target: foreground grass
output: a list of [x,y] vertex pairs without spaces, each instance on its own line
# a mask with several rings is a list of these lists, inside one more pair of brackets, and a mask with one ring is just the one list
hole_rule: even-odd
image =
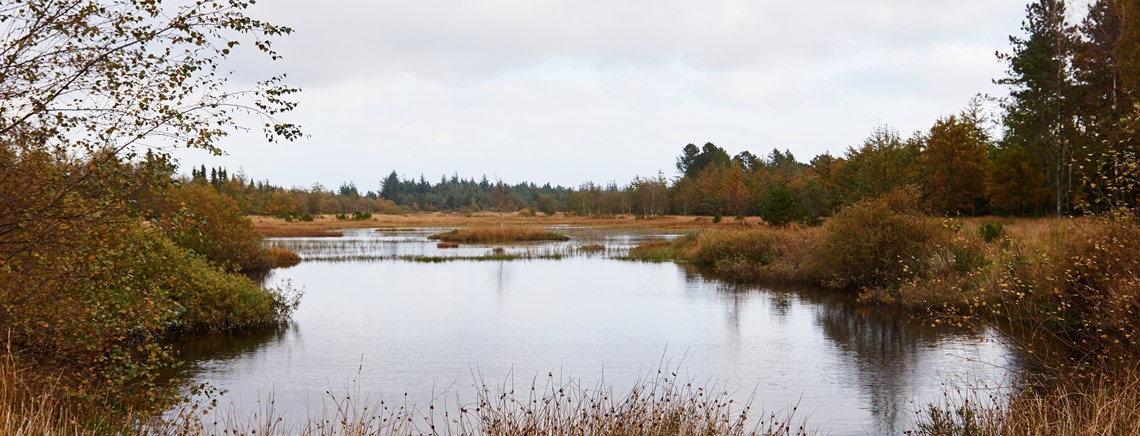
[[0,434],[16,435],[31,434],[103,435],[110,434],[169,435],[419,435],[423,434],[512,435],[804,435],[820,433],[796,415],[796,406],[777,413],[754,413],[748,402],[740,403],[719,385],[702,385],[675,380],[668,371],[658,371],[621,394],[610,386],[587,387],[549,375],[543,384],[537,378],[528,386],[516,386],[510,381],[492,385],[477,379],[477,390],[470,402],[457,399],[455,403],[417,405],[402,401],[369,400],[357,389],[329,389],[319,412],[300,417],[275,410],[272,397],[258,403],[260,407],[252,412],[239,412],[231,406],[218,407],[212,403],[189,402],[162,418],[146,418],[146,414],[101,415],[97,410],[72,411],[68,404],[51,395],[51,389],[34,390],[22,384],[21,372],[10,363],[0,365]]
[[918,424],[912,434],[934,436],[945,435],[1140,435],[1140,411],[1136,407],[1140,399],[1140,372],[1135,368],[1114,370],[1112,376],[1085,378],[1050,379],[1047,385],[1029,385],[1004,396],[983,397],[956,392],[952,395],[948,392],[943,403],[931,405],[920,412]]
[[569,237],[538,228],[522,227],[473,227],[458,229],[429,236],[427,239],[458,243],[496,244],[518,242],[569,241]]

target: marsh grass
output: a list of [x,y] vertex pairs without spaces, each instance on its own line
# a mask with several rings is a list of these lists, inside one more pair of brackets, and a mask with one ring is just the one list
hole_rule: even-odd
[[606,251],[606,246],[601,244],[589,244],[577,247],[577,251],[581,253],[600,253]]
[[545,378],[534,377],[519,385],[511,374],[499,382],[487,382],[481,374],[473,375],[474,398],[464,399],[455,394],[454,403],[449,402],[447,393],[432,393],[434,400],[426,404],[410,403],[406,394],[395,401],[386,398],[372,399],[357,386],[326,390],[321,410],[299,420],[276,410],[273,398],[259,402],[260,410],[244,414],[232,408],[190,407],[179,412],[156,429],[165,434],[303,435],[537,435],[805,435],[818,433],[796,415],[797,406],[775,413],[752,412],[751,399],[740,402],[720,383],[679,382],[674,372],[659,370],[643,378],[627,391],[619,392],[604,382],[592,387],[548,373]]
[[669,241],[651,241],[637,246],[629,251],[628,259],[653,262],[677,261],[686,262],[709,268],[719,277],[733,282],[778,283],[816,283],[823,274],[813,257],[823,231],[818,227],[791,226],[787,227],[758,227],[703,231],[689,234]]
[[652,240],[636,245],[629,250],[624,259],[629,260],[649,262],[688,262],[692,260],[692,253],[697,245],[697,240],[705,235],[714,231],[702,231],[683,234],[675,238],[664,240]]
[[276,247],[272,247],[265,250],[273,263],[274,267],[286,267],[296,265],[303,259],[295,252],[286,248]]
[[133,419],[130,413],[121,413],[110,407],[95,409],[88,405],[82,408],[74,402],[67,400],[61,387],[53,383],[38,382],[22,367],[10,350],[4,350],[0,356],[0,435],[99,435],[132,433],[129,423]]
[[460,261],[512,261],[535,260],[561,260],[565,256],[558,254],[530,254],[524,253],[518,254],[496,253],[490,253],[480,256],[395,256],[390,260],[397,260],[424,263],[440,263]]
[[333,238],[345,236],[342,232],[329,230],[305,228],[275,227],[263,227],[255,229],[265,237],[324,237]]
[[951,435],[1140,435],[1140,409],[1135,408],[1140,400],[1140,371],[1134,368],[1113,370],[1114,375],[1091,378],[1050,379],[1042,383],[1036,382],[1001,393],[964,392],[960,390],[946,391],[941,402],[929,405],[916,411],[916,426],[910,434],[935,436]]
[[544,229],[527,227],[474,227],[472,228],[462,228],[429,236],[429,240],[438,240],[447,242],[491,244],[501,243],[555,241],[568,241],[570,237],[555,233]]

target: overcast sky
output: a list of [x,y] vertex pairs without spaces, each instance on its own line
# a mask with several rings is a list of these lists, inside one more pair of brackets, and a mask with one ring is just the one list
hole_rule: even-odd
[[674,161],[684,144],[712,142],[735,154],[745,149],[762,156],[774,148],[790,150],[801,162],[826,151],[837,155],[862,141],[876,125],[887,124],[905,136],[963,108],[974,94],[1005,95],[1005,90],[990,83],[1005,71],[994,52],[1009,50],[1008,36],[1019,31],[1026,3],[1010,0],[818,0],[814,1],[548,0],[341,0],[330,1],[272,0],[257,3],[252,14],[296,29],[294,34],[274,45],[285,58],[275,63],[246,62],[235,65],[238,81],[286,72],[292,85],[301,87],[300,108],[286,119],[302,125],[308,138],[269,146],[259,134],[234,134],[221,144],[229,155],[213,158],[199,152],[179,153],[183,165],[221,166],[282,186],[308,186],[317,181],[330,189],[352,180],[363,190],[376,190],[389,171],[437,182],[442,174],[576,186],[585,181],[626,183],[636,175],[676,175]]

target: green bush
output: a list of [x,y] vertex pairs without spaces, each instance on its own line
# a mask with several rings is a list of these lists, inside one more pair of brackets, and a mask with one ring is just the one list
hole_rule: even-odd
[[978,230],[978,234],[982,237],[985,242],[990,243],[1005,236],[1005,231],[1003,225],[1000,223],[983,223]]
[[760,207],[760,217],[766,222],[774,226],[786,226],[792,222],[799,221],[804,219],[804,214],[799,205],[798,200],[789,188],[782,182],[776,182],[771,185],[765,195]]

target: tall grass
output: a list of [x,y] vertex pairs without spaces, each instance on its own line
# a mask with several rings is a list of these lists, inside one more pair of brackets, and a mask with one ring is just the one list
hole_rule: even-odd
[[947,393],[942,403],[930,405],[918,411],[915,428],[911,434],[936,436],[947,435],[1131,435],[1140,434],[1140,410],[1136,406],[1140,400],[1140,371],[1134,368],[1116,370],[1113,377],[1049,379],[1046,385],[1034,384],[1023,386],[1004,395],[987,395]]
[[329,230],[305,228],[275,227],[260,226],[255,229],[261,234],[266,237],[328,237],[332,238],[344,236],[342,232]]
[[292,420],[276,410],[272,398],[259,403],[262,409],[244,414],[231,408],[220,410],[197,408],[185,411],[157,428],[165,433],[193,434],[277,435],[282,434],[321,435],[413,435],[423,434],[464,435],[803,435],[818,433],[797,416],[795,406],[779,413],[754,414],[748,401],[740,403],[720,385],[679,382],[671,372],[658,371],[624,392],[616,392],[612,386],[602,385],[587,387],[574,380],[565,380],[551,373],[542,381],[536,378],[521,386],[516,386],[511,376],[501,383],[487,383],[480,377],[476,379],[474,398],[466,401],[456,398],[454,404],[431,403],[424,405],[409,403],[405,397],[396,401],[381,399],[371,400],[357,388],[326,391],[322,409],[300,420]]
[[11,350],[0,351],[0,435],[98,435],[131,433],[129,413],[120,414],[112,408],[97,409],[70,401],[57,384],[37,382],[28,369],[21,367]]
[[[410,403],[404,395],[399,400],[372,399],[357,386],[327,389],[319,408],[301,416],[278,410],[272,394],[251,411],[240,411],[232,404],[219,406],[214,399],[191,400],[161,416],[125,412],[116,414],[96,408],[79,408],[55,395],[51,386],[29,385],[10,354],[0,358],[0,435],[95,435],[118,434],[159,435],[307,435],[319,436],[414,435],[430,434],[459,435],[800,435],[821,433],[796,414],[796,406],[774,413],[753,412],[749,400],[739,401],[720,384],[677,381],[676,372],[658,370],[622,393],[602,383],[592,387],[548,373],[545,379],[534,378],[527,384],[516,386],[513,376],[492,384],[477,376],[472,399],[434,400],[427,404]],[[448,398],[434,393],[432,398]]]
[[286,267],[295,265],[303,259],[295,252],[286,248],[278,247],[271,247],[266,249],[266,253],[272,261],[274,267]]

